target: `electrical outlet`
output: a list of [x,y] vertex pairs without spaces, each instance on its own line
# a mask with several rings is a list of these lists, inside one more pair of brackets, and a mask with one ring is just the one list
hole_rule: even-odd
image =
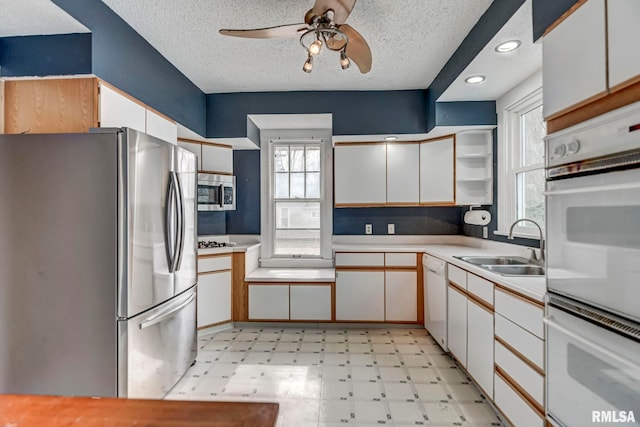
[[395,224],[388,224],[388,234],[395,234]]
[[372,234],[372,224],[365,224],[365,234],[370,235]]
[[488,227],[484,226],[486,227],[483,227],[482,232],[483,238],[487,239],[488,237]]

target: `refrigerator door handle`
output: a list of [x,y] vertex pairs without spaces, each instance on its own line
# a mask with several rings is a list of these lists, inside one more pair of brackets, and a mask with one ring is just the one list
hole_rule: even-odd
[[163,313],[160,313],[144,321],[140,322],[139,329],[144,329],[148,327],[152,326],[165,320],[168,318],[173,316],[188,305],[195,299],[196,295],[195,293],[191,293],[185,301]]
[[179,176],[175,173],[176,179],[176,184],[177,193],[178,197],[176,198],[177,206],[177,210],[179,215],[178,236],[178,241],[176,245],[176,251],[175,263],[173,271],[177,271],[180,270],[181,263],[182,257],[184,251],[185,237],[185,216],[184,199],[181,182]]
[[174,221],[173,209],[175,194],[175,183],[173,175],[175,173],[171,172],[170,173],[167,189],[165,207],[165,244],[168,266],[169,272],[172,273],[174,264],[175,252],[175,237],[172,236],[173,225]]

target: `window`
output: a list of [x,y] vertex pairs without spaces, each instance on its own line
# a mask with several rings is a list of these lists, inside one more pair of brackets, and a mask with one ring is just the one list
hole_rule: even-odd
[[330,135],[316,135],[310,131],[301,137],[291,137],[292,131],[275,132],[268,138],[261,138],[261,193],[262,220],[261,225],[261,267],[326,267],[331,265],[332,207],[332,151]]
[[[545,188],[544,153],[544,138],[546,134],[546,125],[543,118],[542,97],[541,89],[537,89],[516,101],[504,109],[503,116],[503,126],[504,134],[500,146],[501,169],[500,178],[502,184],[499,191],[500,196],[499,205],[499,230],[503,233],[507,232],[514,221],[521,218],[526,218],[534,220],[544,229],[545,217],[545,201],[543,192]],[[519,224],[514,230],[517,235],[538,238],[539,233],[536,227],[527,221]]]

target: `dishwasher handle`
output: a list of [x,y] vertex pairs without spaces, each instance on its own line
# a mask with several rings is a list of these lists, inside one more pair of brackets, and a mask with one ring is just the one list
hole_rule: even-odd
[[424,268],[433,273],[437,275],[444,275],[446,264],[445,262],[436,258],[425,256],[423,259],[423,264]]

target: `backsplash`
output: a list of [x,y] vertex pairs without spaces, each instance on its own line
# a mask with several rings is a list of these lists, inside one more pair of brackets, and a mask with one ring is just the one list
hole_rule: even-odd
[[227,235],[226,226],[226,211],[214,211],[210,212],[204,211],[199,211],[197,216],[198,218],[197,233],[199,236],[206,235]]
[[372,235],[387,235],[387,224],[395,224],[395,235],[434,235],[461,234],[461,228],[462,208],[458,207],[380,207],[376,208],[334,208],[333,229],[333,235],[365,235],[365,224],[372,224]]

